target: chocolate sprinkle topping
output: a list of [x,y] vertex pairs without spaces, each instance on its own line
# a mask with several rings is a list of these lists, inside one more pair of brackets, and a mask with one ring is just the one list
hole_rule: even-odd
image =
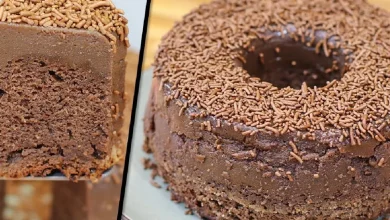
[[[301,137],[310,140],[316,140],[315,131],[329,132],[338,135],[337,139],[355,145],[361,144],[363,140],[374,138],[379,141],[385,141],[383,130],[388,130],[390,105],[390,13],[369,4],[362,0],[310,0],[290,1],[268,0],[216,0],[209,4],[203,5],[189,14],[170,31],[163,39],[156,57],[154,76],[159,78],[162,83],[161,88],[166,90],[166,101],[173,100],[173,94],[188,105],[186,113],[192,108],[191,116],[202,117],[211,116],[245,129],[239,132],[251,130],[279,135],[288,132],[303,132]],[[340,80],[328,81],[325,86],[312,88],[303,83],[300,89],[288,87],[279,88],[259,78],[251,77],[247,70],[236,64],[237,60],[246,61],[241,54],[242,48],[252,52],[251,41],[256,40],[266,41],[273,36],[266,36],[267,31],[290,37],[305,46],[310,46],[318,53],[313,56],[322,56],[331,58],[341,54],[346,57],[345,67]],[[319,40],[315,37],[316,30],[326,34]],[[283,49],[276,47],[274,53],[282,53]],[[299,61],[295,61],[291,66],[299,65]],[[264,55],[260,54],[257,58],[258,62]],[[332,68],[337,69],[337,59]]]
[[115,45],[118,39],[124,43],[128,47],[130,46],[128,36],[129,30],[127,26],[128,21],[124,16],[123,18],[124,11],[116,8],[110,0],[80,0],[76,1],[66,0],[0,0],[0,21],[4,22],[20,24],[26,24],[34,26],[53,27],[79,29],[84,29],[92,31],[97,31],[104,35],[111,43],[113,45]]

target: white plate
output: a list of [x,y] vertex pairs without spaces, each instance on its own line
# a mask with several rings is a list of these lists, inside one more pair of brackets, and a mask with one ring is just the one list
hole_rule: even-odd
[[158,183],[163,187],[159,189],[150,184],[151,174],[151,170],[144,170],[142,159],[151,156],[143,152],[142,148],[144,140],[143,122],[143,118],[151,87],[152,77],[152,70],[142,73],[138,96],[138,101],[133,135],[131,156],[129,164],[130,164],[127,179],[126,191],[123,210],[124,214],[133,220],[192,220],[199,219],[197,216],[185,215],[186,207],[182,204],[178,204],[171,201],[170,196],[170,192],[166,190],[167,185],[162,183],[161,179],[156,179]]

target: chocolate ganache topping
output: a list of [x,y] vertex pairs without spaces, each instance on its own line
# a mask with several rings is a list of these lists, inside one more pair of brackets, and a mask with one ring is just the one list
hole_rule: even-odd
[[278,135],[294,132],[305,139],[315,140],[319,131],[326,137],[333,136],[331,145],[362,145],[372,139],[383,143],[389,135],[388,131],[390,102],[390,55],[388,34],[390,30],[389,14],[385,11],[367,4],[362,7],[355,1],[340,0],[335,3],[331,1],[314,0],[297,3],[293,1],[214,1],[206,6],[201,6],[175,25],[174,29],[165,36],[157,54],[155,76],[161,79],[161,88],[168,87],[166,101],[180,97],[182,109],[179,114],[188,113],[194,118],[209,116],[218,119],[209,126],[218,127],[221,119],[232,123],[245,135],[254,135],[259,132],[263,132]]

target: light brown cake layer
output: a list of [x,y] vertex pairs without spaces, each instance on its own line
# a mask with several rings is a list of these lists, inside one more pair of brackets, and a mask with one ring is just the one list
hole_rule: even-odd
[[120,142],[119,128],[121,129],[124,104],[124,83],[126,47],[122,42],[118,42],[114,49],[107,39],[99,33],[91,31],[54,28],[34,27],[23,25],[0,23],[0,50],[7,52],[0,55],[0,116],[1,132],[0,175],[6,177],[20,177],[29,175],[42,176],[58,170],[70,177],[89,176],[93,178],[99,176],[121,157],[123,147]]

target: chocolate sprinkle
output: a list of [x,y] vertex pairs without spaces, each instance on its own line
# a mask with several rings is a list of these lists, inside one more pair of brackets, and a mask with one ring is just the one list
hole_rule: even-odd
[[[209,4],[203,5],[189,14],[170,31],[163,39],[156,57],[154,76],[159,78],[170,92],[167,96],[178,93],[183,101],[196,110],[196,115],[211,116],[240,127],[240,132],[247,134],[248,129],[278,135],[290,132],[302,132],[302,137],[312,141],[316,139],[314,132],[338,132],[339,142],[348,142],[352,145],[360,145],[363,140],[376,139],[381,142],[385,141],[383,130],[388,129],[390,105],[390,37],[389,13],[362,0],[344,0],[343,4],[332,0],[303,0],[299,1],[255,0],[240,1],[236,0],[215,0]],[[264,36],[264,29],[272,31],[285,30],[285,36],[291,36],[303,44],[316,48],[319,56],[324,54],[331,57],[341,51],[346,57],[345,69],[340,80],[331,80],[326,86],[310,88],[303,82],[301,90],[289,87],[279,88],[258,78],[250,76],[246,70],[235,63],[237,59],[243,59],[239,49],[248,47],[253,40],[261,38],[265,41],[270,39]],[[315,30],[325,31],[326,36],[316,44],[313,37]],[[203,128],[211,131],[208,123]],[[292,152],[294,157],[299,160],[299,156]],[[332,43],[331,37],[339,40]],[[276,52],[283,52],[279,48],[275,48]],[[295,28],[285,28],[292,24]]]
[[238,160],[243,160],[252,159],[256,158],[257,154],[256,150],[251,150],[249,151],[243,151],[235,153],[232,154],[232,157]]
[[4,22],[20,24],[26,24],[34,26],[53,27],[77,29],[83,29],[93,31],[97,31],[104,35],[111,43],[114,47],[118,39],[124,43],[128,47],[130,46],[128,36],[129,30],[127,26],[128,20],[122,15],[124,14],[123,10],[117,9],[111,1],[112,0],[80,0],[78,1],[64,0],[0,0],[0,22]]

